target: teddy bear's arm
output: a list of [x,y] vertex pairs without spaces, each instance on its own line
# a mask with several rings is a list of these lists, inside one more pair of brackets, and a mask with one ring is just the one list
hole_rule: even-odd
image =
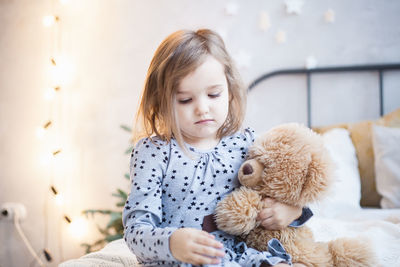
[[254,190],[245,187],[241,187],[228,195],[221,201],[217,204],[215,217],[218,228],[230,234],[237,235],[246,235],[259,224],[256,220],[258,214],[262,207],[261,196]]

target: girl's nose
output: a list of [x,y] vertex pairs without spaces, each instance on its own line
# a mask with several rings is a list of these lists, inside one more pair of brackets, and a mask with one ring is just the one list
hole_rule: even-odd
[[200,115],[208,113],[209,109],[209,106],[207,100],[201,99],[200,98],[197,102],[196,108],[196,112],[199,116]]

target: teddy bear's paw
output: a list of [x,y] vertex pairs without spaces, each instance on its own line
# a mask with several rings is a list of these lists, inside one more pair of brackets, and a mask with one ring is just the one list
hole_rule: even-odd
[[222,201],[219,202],[216,208],[215,218],[218,228],[230,234],[237,235],[246,235],[259,224],[256,220],[259,211],[261,198],[256,192],[250,189],[243,187],[241,187],[225,197]]
[[357,267],[376,266],[376,261],[371,247],[368,240],[355,239],[347,238],[340,238],[329,242],[329,249],[331,253],[334,264],[334,266],[353,267]]

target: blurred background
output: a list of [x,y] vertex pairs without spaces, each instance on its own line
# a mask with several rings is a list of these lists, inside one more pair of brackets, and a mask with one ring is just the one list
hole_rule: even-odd
[[[128,172],[130,136],[120,125],[132,126],[147,69],[154,52],[161,41],[172,32],[183,28],[187,29],[210,28],[218,32],[224,39],[228,50],[234,59],[246,85],[264,73],[285,68],[306,68],[400,62],[400,0],[251,0],[168,0],[63,0],[0,0],[0,203],[20,203],[27,211],[20,225],[33,249],[48,266],[57,266],[59,262],[85,254],[83,243],[91,244],[103,236],[96,228],[105,226],[110,220],[110,216],[83,216],[82,211],[89,209],[112,210],[121,211],[115,204],[122,199],[112,195],[119,188],[129,192],[129,182],[124,176]],[[321,110],[312,115],[313,124],[318,125],[378,118],[378,76],[375,72],[350,74],[326,74],[313,78],[313,110]],[[275,78],[250,92],[246,124],[261,132],[276,124],[288,121],[306,122],[305,78],[296,76],[292,78]],[[12,220],[1,218],[0,223],[0,266],[32,266],[36,265]],[[385,113],[400,107],[400,71],[385,72]],[[51,255],[53,261],[46,263],[44,249]],[[328,81],[322,78],[330,75]]]

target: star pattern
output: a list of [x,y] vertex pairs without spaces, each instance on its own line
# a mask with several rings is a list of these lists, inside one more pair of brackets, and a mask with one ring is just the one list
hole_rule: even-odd
[[305,67],[308,69],[316,68],[318,63],[316,58],[313,56],[308,56],[306,60]]
[[262,11],[260,14],[259,21],[259,26],[260,30],[264,31],[264,32],[268,30],[271,26],[270,18],[267,12],[266,11]]
[[239,7],[237,3],[233,2],[230,2],[226,4],[225,9],[225,13],[230,16],[234,16],[237,15]]
[[175,229],[185,227],[202,228],[204,217],[213,213],[217,202],[239,185],[237,178],[238,169],[247,156],[247,150],[254,140],[254,131],[247,129],[230,137],[222,138],[219,144],[214,148],[208,151],[200,151],[192,147],[188,148],[197,157],[194,159],[184,153],[174,140],[167,144],[159,139],[143,139],[131,154],[131,192],[126,203],[123,216],[125,222],[125,239],[129,247],[135,250],[138,260],[155,265],[160,265],[173,258],[169,251],[168,244],[168,237]]
[[[131,192],[127,199],[123,213],[124,233],[124,239],[130,249],[136,256],[141,266],[181,266],[172,255],[169,248],[169,237],[176,229],[188,227],[202,229],[204,218],[213,213],[217,203],[227,194],[238,186],[237,171],[247,155],[247,149],[254,141],[254,131],[248,129],[229,137],[224,137],[215,148],[208,151],[200,151],[192,147],[187,147],[194,153],[190,157],[180,149],[175,140],[171,140],[168,144],[158,139],[142,139],[131,153]],[[247,248],[246,244],[237,240],[232,236],[221,231],[217,231],[212,233],[218,241],[224,243],[225,255],[220,266],[259,266],[264,262],[273,265],[283,261],[289,262],[285,251],[280,255],[273,255],[267,251],[262,252]],[[272,251],[283,250],[282,246],[276,239],[277,245],[268,249]],[[303,224],[309,217],[305,216],[297,225]]]
[[251,55],[247,52],[243,50],[241,50],[237,53],[234,53],[232,56],[236,64],[239,69],[247,69],[251,66],[251,62],[252,60]]
[[282,44],[286,42],[286,32],[282,30],[278,30],[275,36],[276,41],[278,44]]
[[324,14],[324,18],[325,22],[330,23],[334,23],[335,21],[335,13],[333,9],[328,9]]
[[294,14],[298,15],[301,14],[302,8],[304,4],[303,0],[285,0],[284,5],[285,3],[286,11],[289,14]]

